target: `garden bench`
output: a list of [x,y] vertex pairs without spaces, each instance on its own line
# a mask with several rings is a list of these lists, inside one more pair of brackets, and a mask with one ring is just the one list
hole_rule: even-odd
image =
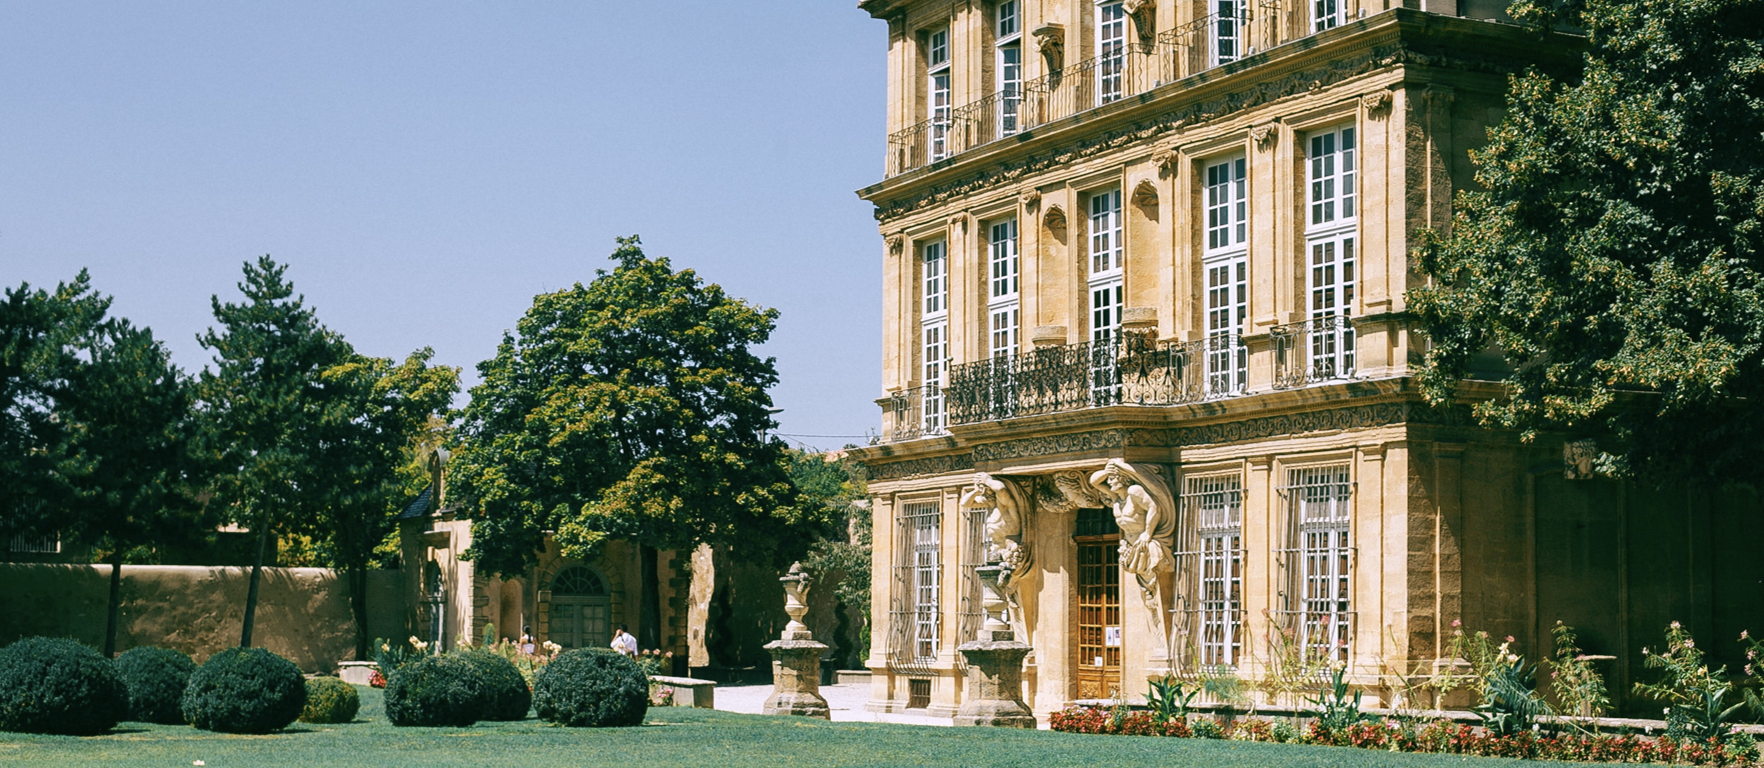
[[674,691],[672,702],[674,706],[683,706],[710,709],[714,709],[714,700],[716,684],[714,681],[691,678],[655,675],[648,678],[653,682],[671,687]]

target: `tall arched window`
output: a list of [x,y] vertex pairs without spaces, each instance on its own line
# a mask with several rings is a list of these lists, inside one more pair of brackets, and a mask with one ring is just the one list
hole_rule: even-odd
[[610,642],[610,599],[605,580],[598,572],[587,566],[578,565],[565,568],[554,577],[551,585],[550,640],[568,649],[604,645]]

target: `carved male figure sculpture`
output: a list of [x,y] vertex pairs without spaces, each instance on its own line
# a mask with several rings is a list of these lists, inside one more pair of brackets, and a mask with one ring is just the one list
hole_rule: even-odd
[[1122,538],[1119,546],[1121,567],[1135,576],[1146,604],[1151,631],[1160,643],[1168,643],[1161,576],[1173,570],[1173,560],[1170,548],[1177,522],[1175,505],[1166,485],[1154,475],[1144,474],[1120,459],[1110,459],[1104,468],[1090,475],[1088,483],[1106,503],[1110,504]]
[[1022,542],[1025,518],[1029,503],[1026,494],[1015,482],[982,472],[976,474],[974,484],[960,499],[961,508],[984,511],[983,531],[986,538],[985,561],[1002,566],[998,581],[998,590],[1008,605],[1012,627],[1019,641],[1029,642],[1019,597],[1018,579],[1027,572],[1032,562],[1030,548]]

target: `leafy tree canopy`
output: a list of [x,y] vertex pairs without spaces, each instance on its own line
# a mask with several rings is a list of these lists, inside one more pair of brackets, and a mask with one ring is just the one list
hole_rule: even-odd
[[1756,481],[1764,464],[1756,459],[1764,429],[1764,295],[1759,246],[1764,245],[1764,4],[1756,0],[1531,0],[1513,5],[1515,16],[1541,28],[1565,24],[1585,29],[1588,45],[1579,79],[1559,80],[1534,71],[1512,79],[1505,118],[1474,157],[1480,189],[1460,192],[1451,234],[1428,238],[1420,250],[1420,264],[1436,281],[1410,296],[1433,345],[1420,379],[1430,400],[1448,401],[1478,356],[1492,349],[1505,356],[1502,395],[1475,406],[1484,423],[1521,430],[1529,438],[1546,429],[1598,437],[1604,470],[1621,475]]
[[79,362],[76,341],[96,330],[108,311],[109,301],[91,291],[88,273],[82,271],[73,282],[60,284],[53,292],[25,285],[7,289],[0,305],[0,522],[6,530],[51,533],[55,524],[44,517],[53,509],[66,506],[72,489],[67,480],[82,473],[70,426],[55,413],[62,400],[69,395]]
[[768,340],[778,313],[727,296],[718,285],[706,284],[690,270],[675,271],[667,259],[645,256],[636,237],[620,238],[612,271],[600,270],[592,283],[538,296],[513,333],[505,336],[495,357],[478,366],[482,379],[463,415],[462,444],[449,466],[452,501],[474,516],[474,544],[468,555],[493,572],[519,573],[533,563],[548,531],[569,556],[588,557],[605,540],[622,537],[665,550],[740,540],[749,555],[764,554],[807,514],[795,505],[781,442],[761,436],[773,426],[768,389],[778,380],[772,359],[756,356],[751,348]]

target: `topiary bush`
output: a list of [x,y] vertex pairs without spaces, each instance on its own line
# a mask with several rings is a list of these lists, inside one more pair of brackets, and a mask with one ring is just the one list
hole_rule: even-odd
[[648,707],[648,680],[633,660],[607,648],[584,648],[566,652],[539,670],[535,677],[533,697],[538,716],[545,721],[560,725],[599,727],[641,725]]
[[404,666],[392,675],[385,690],[385,708],[388,719],[396,726],[468,726],[483,718],[487,697],[484,677],[476,665],[456,654],[427,657]]
[[306,704],[298,719],[303,722],[321,724],[351,723],[360,709],[360,697],[354,686],[338,678],[332,677],[315,677],[306,680]]
[[129,708],[129,720],[181,726],[186,723],[181,707],[181,701],[189,680],[198,666],[189,656],[179,651],[158,647],[146,646],[131,649],[118,656],[115,661],[115,666],[126,688]]
[[192,674],[181,702],[184,718],[197,728],[219,732],[259,734],[272,732],[287,727],[301,715],[306,703],[306,686],[301,670],[292,662],[263,648],[232,648],[214,654]]
[[108,731],[129,714],[128,692],[114,665],[95,650],[69,639],[36,637],[24,639],[0,649],[0,730],[33,733],[80,735],[94,735]]
[[459,655],[477,668],[483,679],[485,700],[481,719],[492,721],[518,721],[526,718],[532,703],[532,695],[525,679],[511,660],[490,651],[479,649],[465,652]]

